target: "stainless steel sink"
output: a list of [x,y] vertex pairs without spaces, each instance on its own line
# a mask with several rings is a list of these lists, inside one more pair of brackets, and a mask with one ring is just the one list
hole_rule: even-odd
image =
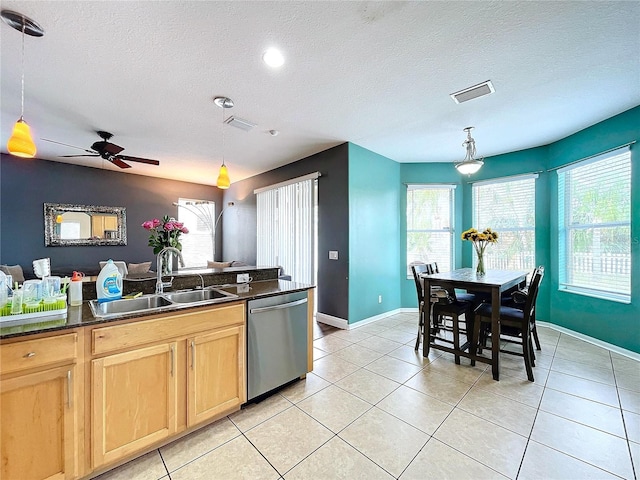
[[159,295],[147,295],[132,299],[121,299],[100,303],[96,300],[90,300],[90,307],[94,316],[101,318],[109,318],[133,313],[146,312],[153,312],[172,305],[171,301],[164,297]]
[[211,302],[220,299],[237,297],[237,295],[215,289],[207,288],[208,289],[197,290],[193,290],[178,292],[168,292],[163,295],[172,302],[181,304],[188,303]]
[[216,303],[222,299],[237,298],[237,295],[216,289],[208,288],[207,289],[183,291],[177,292],[169,292],[162,294],[146,295],[132,299],[122,299],[100,303],[96,299],[89,302],[92,313],[96,318],[111,319],[132,314],[140,314],[144,313],[149,314],[165,310],[172,310],[177,309]]

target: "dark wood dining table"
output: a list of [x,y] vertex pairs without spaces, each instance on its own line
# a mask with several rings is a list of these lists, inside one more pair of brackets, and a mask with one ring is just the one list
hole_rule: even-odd
[[[475,347],[472,341],[469,342],[468,352],[463,350],[456,351],[456,353],[475,361],[492,364],[493,380],[499,380],[499,356],[500,342],[495,340],[500,338],[499,308],[502,293],[519,285],[526,281],[527,272],[507,270],[487,270],[485,274],[481,276],[477,275],[475,269],[469,268],[462,268],[447,272],[421,275],[424,281],[424,292],[430,292],[432,286],[440,286],[446,288],[462,289],[473,292],[485,292],[491,295],[492,312],[491,323],[492,349],[491,358],[477,355]],[[430,336],[426,330],[423,345],[423,356],[428,356],[429,348],[434,348],[447,351],[451,351],[450,347],[445,347],[429,342]],[[428,329],[432,323],[430,318],[423,328]]]

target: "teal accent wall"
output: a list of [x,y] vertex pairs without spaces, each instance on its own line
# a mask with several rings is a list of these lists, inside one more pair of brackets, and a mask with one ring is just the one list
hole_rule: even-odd
[[[635,352],[640,352],[640,189],[640,146],[636,143],[631,146],[632,172],[632,201],[631,224],[632,283],[631,287],[632,297],[630,305],[585,296],[558,290],[558,225],[557,176],[556,172],[550,172],[549,185],[550,211],[550,262],[552,267],[547,277],[550,289],[549,300],[549,319],[553,323]],[[554,168],[588,157],[633,141],[640,141],[640,107],[636,107],[583,130],[548,146],[548,167]]]
[[[399,308],[401,304],[399,271],[398,266],[403,263],[400,256],[400,214],[401,208],[400,165],[396,162],[349,142],[349,311],[348,320],[350,324]],[[378,303],[378,296],[382,294],[382,303]]]
[[[472,204],[471,181],[476,181],[539,172],[539,177],[536,181],[536,264],[545,266],[545,277],[538,298],[538,320],[549,322],[626,349],[640,353],[640,190],[640,146],[636,142],[631,146],[632,168],[632,303],[625,304],[564,292],[558,291],[558,205],[557,175],[554,169],[589,156],[595,155],[627,143],[640,141],[640,106],[639,106],[548,145],[486,158],[482,169],[470,178],[460,176],[451,163],[401,164],[400,183],[456,183],[456,214],[455,233],[458,237],[463,230],[472,226]],[[406,193],[403,187],[401,198],[401,225],[400,256],[402,275],[400,284],[402,307],[418,307],[413,279],[406,279],[405,269],[406,255]],[[456,267],[471,267],[473,253],[470,243],[455,242]],[[474,226],[481,229],[487,226]]]

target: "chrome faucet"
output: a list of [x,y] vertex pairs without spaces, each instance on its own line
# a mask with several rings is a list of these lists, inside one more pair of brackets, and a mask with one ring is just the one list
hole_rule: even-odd
[[170,251],[175,253],[178,255],[180,266],[184,267],[184,261],[182,256],[181,251],[174,247],[164,247],[157,255],[156,267],[157,269],[157,280],[155,294],[162,294],[165,287],[172,287],[173,276],[169,282],[162,282],[162,255],[166,252]]

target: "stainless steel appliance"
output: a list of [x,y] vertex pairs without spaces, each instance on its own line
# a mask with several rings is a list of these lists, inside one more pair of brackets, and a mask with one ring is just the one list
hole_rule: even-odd
[[307,373],[307,335],[308,331],[307,318],[307,292],[305,291],[252,300],[248,302],[247,368],[248,400],[251,400]]

